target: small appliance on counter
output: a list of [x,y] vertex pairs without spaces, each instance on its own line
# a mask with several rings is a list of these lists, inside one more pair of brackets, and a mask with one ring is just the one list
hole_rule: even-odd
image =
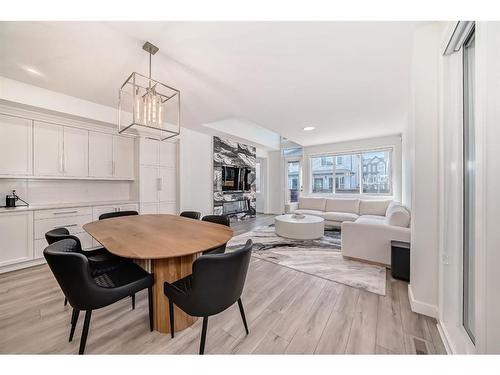
[[16,207],[16,202],[19,200],[25,204],[19,205],[22,206],[29,206],[29,204],[17,195],[15,190],[12,190],[12,194],[10,194],[6,195],[6,202],[5,207]]

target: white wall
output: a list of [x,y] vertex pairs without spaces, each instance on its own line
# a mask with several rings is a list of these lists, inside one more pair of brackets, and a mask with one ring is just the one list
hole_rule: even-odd
[[193,210],[198,211],[205,215],[213,213],[213,147],[212,136],[185,128],[181,128],[179,151],[179,160],[180,166],[179,170],[180,186],[180,211],[187,210]]
[[284,212],[284,196],[283,173],[283,166],[281,154],[281,151],[270,151],[268,161],[268,185],[269,213],[276,214],[280,214]]
[[412,57],[409,132],[408,140],[412,144],[405,144],[406,156],[410,153],[411,167],[411,179],[413,183],[411,195],[411,240],[412,244],[411,253],[411,265],[409,293],[412,310],[428,315],[437,317],[438,313],[438,146],[439,104],[438,98],[440,45],[442,29],[442,24],[435,22],[418,24],[415,31]]
[[[330,153],[336,153],[374,149],[386,147],[393,147],[392,166],[393,190],[393,198],[401,202],[402,171],[401,154],[401,135],[396,135],[357,140],[328,144],[304,147],[303,164],[303,177],[304,195],[308,195],[311,190],[310,181],[310,162],[309,158],[314,155]],[[341,195],[345,197],[349,195],[345,194]],[[372,197],[380,197],[376,195]]]

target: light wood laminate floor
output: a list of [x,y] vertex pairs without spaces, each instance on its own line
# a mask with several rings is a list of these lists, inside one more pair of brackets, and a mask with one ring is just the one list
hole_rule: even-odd
[[[265,261],[252,258],[242,300],[245,307],[250,333],[246,336],[237,305],[209,319],[205,353],[218,354],[292,354],[305,353],[330,354],[353,353],[383,354],[412,353],[420,354],[445,353],[434,319],[413,313],[410,308],[407,292],[407,283],[392,279],[388,271],[386,296],[381,296],[315,277]],[[80,316],[73,342],[68,342],[71,308],[63,305],[63,296],[48,267],[44,265],[0,275],[0,353],[77,353],[83,320]],[[194,325],[179,333],[172,340],[169,335],[149,331],[147,309],[147,292],[137,294],[136,310],[131,310],[131,300],[126,299],[93,313],[85,354],[150,354],[194,354],[198,352],[201,329],[200,318]],[[236,235],[273,222],[273,215],[258,215],[255,219],[232,223]]]

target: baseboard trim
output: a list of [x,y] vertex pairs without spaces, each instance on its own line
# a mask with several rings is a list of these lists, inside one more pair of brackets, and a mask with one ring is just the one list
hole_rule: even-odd
[[437,326],[438,331],[444,346],[447,353],[448,354],[456,354],[454,350],[453,349],[452,345],[450,345],[450,341],[448,338],[448,336],[446,328],[438,321]]
[[414,296],[411,286],[409,283],[408,288],[408,295],[410,303],[411,309],[414,312],[431,317],[437,319],[438,317],[438,307],[435,305],[429,304],[415,299]]

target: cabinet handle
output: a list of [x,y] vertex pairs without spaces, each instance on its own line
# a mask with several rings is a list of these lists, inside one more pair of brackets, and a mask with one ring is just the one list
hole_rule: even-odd
[[62,173],[64,172],[63,159],[63,154],[61,153],[59,157],[59,172]]
[[112,174],[114,177],[115,173],[115,162],[113,159],[112,164]]
[[161,178],[157,178],[157,190],[160,191],[162,190],[163,178],[159,177]]
[[78,211],[76,210],[74,211],[70,211],[58,212],[54,212],[53,215],[58,215],[67,214],[78,213]]
[[74,227],[78,226],[78,224],[67,224],[69,225],[55,226],[53,229],[61,228]]

